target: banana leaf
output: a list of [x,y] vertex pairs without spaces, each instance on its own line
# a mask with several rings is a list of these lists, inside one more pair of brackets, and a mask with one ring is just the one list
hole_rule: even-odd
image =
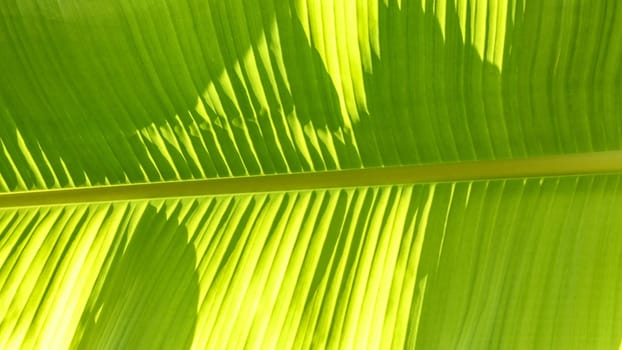
[[[0,7],[0,349],[52,349],[389,348],[452,349],[456,348],[615,349],[622,345],[622,101],[622,6],[615,0],[576,1],[382,0],[6,0]],[[172,184],[189,184],[183,192],[162,190]],[[396,172],[412,174],[398,180]]]

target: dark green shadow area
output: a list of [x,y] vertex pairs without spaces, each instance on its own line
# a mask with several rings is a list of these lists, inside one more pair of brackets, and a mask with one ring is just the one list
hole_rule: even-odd
[[[75,184],[154,180],[173,177],[173,169],[151,142],[140,140],[136,135],[136,130],[153,125],[162,125],[195,104],[197,93],[208,83],[208,70],[222,71],[222,63],[212,59],[207,66],[187,64],[179,53],[198,39],[188,18],[193,3],[180,2],[170,9],[166,1],[156,1],[147,6],[138,3],[107,0],[102,2],[68,2],[64,4],[27,1],[19,4],[4,3],[1,7],[2,21],[0,40],[2,87],[2,119],[4,126],[1,137],[27,187],[34,186],[36,175],[19,145],[17,130],[47,185],[51,185],[57,175],[60,186],[67,186],[71,177]],[[182,161],[182,155],[167,147],[182,177],[197,172]],[[17,176],[10,177],[9,161],[2,159],[9,188],[17,186]],[[182,40],[174,37],[177,30]]]
[[188,242],[188,235],[183,224],[178,221],[181,205],[174,208],[168,218],[166,214],[167,209],[166,205],[157,209],[150,204],[143,213],[131,237],[127,231],[119,234],[115,246],[105,264],[109,267],[108,273],[100,276],[90,300],[87,305],[72,345],[84,349],[185,349],[191,346],[196,325],[199,284],[198,275],[195,270],[196,262],[196,255],[193,244]]
[[[462,34],[468,39],[472,35],[468,25],[466,33],[461,33],[459,17],[453,5],[447,4],[444,34],[434,13],[435,2],[427,1],[424,10],[420,2],[408,1],[399,6],[394,0],[387,5],[380,4],[378,9],[380,54],[373,57],[373,74],[365,75],[365,83],[370,113],[363,117],[356,131],[359,138],[362,159],[369,165],[390,165],[485,159],[509,157],[508,135],[499,131],[503,129],[503,110],[501,98],[501,73],[497,67],[484,61],[472,46],[463,44]],[[466,23],[471,20],[471,14],[467,12]]]

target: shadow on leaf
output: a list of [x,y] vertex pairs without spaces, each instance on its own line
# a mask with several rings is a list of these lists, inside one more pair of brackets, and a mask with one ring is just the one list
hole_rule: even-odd
[[183,224],[178,221],[181,205],[172,209],[169,215],[167,205],[157,208],[149,204],[141,214],[135,229],[120,233],[117,240],[116,251],[112,249],[106,265],[110,267],[107,273],[100,276],[89,301],[73,344],[79,348],[149,349],[158,348],[181,349],[190,348],[196,324],[199,287],[198,275],[195,269],[196,261],[194,245],[188,242],[188,235]]

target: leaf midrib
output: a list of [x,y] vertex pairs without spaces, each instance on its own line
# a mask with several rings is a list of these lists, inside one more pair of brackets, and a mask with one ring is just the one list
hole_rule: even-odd
[[622,173],[622,151],[609,151],[588,153],[505,160],[471,161],[467,162],[430,164],[315,172],[238,177],[116,185],[58,189],[36,190],[0,193],[0,208],[10,208],[84,203],[123,201],[149,199],[193,197],[211,195],[225,195],[338,188],[443,182],[450,182],[577,175]]

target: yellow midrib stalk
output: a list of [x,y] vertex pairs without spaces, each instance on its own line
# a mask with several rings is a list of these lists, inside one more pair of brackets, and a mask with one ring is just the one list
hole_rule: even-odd
[[38,206],[81,203],[121,201],[144,199],[171,198],[251,193],[373,186],[443,182],[543,177],[571,175],[622,173],[622,151],[601,152],[506,160],[479,161],[417,165],[318,172],[255,176],[133,184],[13,192],[0,194],[0,208]]

